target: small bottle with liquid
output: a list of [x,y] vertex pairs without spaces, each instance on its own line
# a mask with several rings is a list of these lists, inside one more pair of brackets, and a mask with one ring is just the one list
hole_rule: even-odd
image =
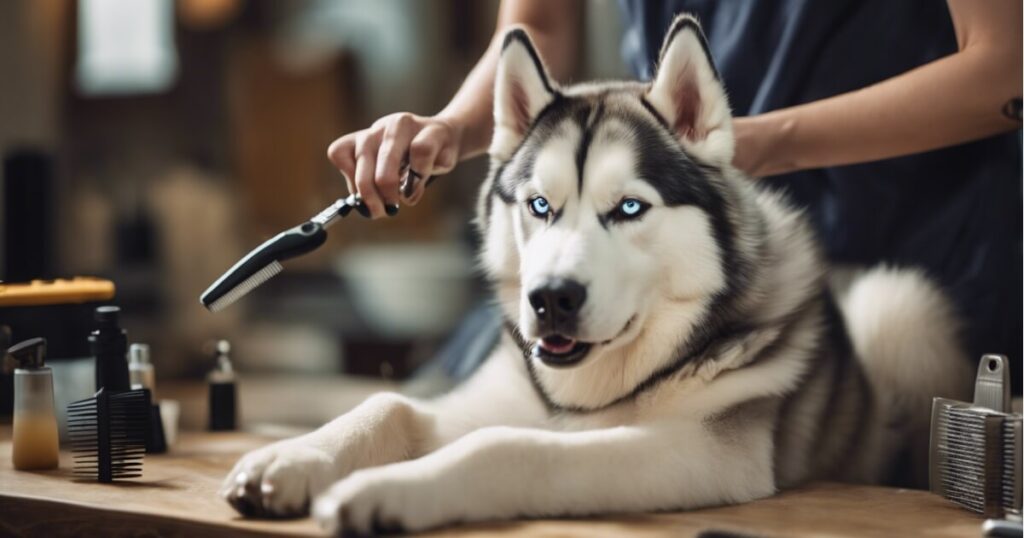
[[59,442],[54,403],[52,369],[44,365],[46,352],[46,339],[34,338],[20,343],[10,348],[7,353],[15,361],[14,380],[14,401],[12,455],[14,469],[22,470],[40,470],[57,468],[59,463]]
[[216,366],[209,374],[207,378],[209,386],[209,415],[208,430],[213,431],[230,431],[236,429],[237,412],[236,407],[237,396],[236,387],[236,379],[232,364],[229,357],[230,345],[227,340],[219,340],[216,345]]
[[129,346],[128,361],[129,378],[131,390],[148,389],[151,401],[149,424],[149,431],[146,440],[146,453],[165,453],[168,448],[167,440],[164,429],[160,407],[155,392],[155,380],[154,367],[150,357],[150,347],[144,343],[133,343]]
[[156,401],[154,368],[150,358],[150,350],[148,345],[143,343],[132,343],[129,348],[129,364],[128,362],[130,386],[132,390],[143,388],[149,389],[153,400]]

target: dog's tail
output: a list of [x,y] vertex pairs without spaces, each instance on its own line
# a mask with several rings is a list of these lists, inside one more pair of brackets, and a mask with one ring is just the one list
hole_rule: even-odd
[[[869,270],[849,280],[848,286],[837,294],[852,344],[871,386],[874,397],[872,417],[878,430],[878,457],[886,459],[885,455],[908,448],[915,462],[912,482],[920,482],[926,465],[931,400],[937,396],[967,401],[974,376],[960,338],[959,327],[952,304],[938,286],[918,270],[888,268],[883,266]],[[892,461],[887,465],[880,461],[878,467],[891,467]]]

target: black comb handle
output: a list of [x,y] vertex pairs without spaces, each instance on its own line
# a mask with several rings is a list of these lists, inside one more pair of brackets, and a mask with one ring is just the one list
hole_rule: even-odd
[[216,301],[230,293],[252,276],[273,264],[302,255],[316,249],[326,241],[327,235],[322,225],[311,220],[280,233],[262,244],[240,260],[208,288],[200,297],[201,303],[208,308]]

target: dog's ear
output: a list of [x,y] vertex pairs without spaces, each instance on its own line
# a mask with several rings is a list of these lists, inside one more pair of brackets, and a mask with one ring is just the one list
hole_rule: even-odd
[[725,165],[731,162],[734,150],[730,109],[726,95],[710,56],[705,38],[697,20],[690,15],[680,15],[673,21],[662,47],[656,76],[647,94],[647,99],[667,123],[685,149],[701,159],[712,164]]
[[502,160],[509,158],[539,114],[558,94],[539,55],[525,31],[517,27],[508,31],[505,36],[495,78],[494,97],[494,112],[495,130],[489,153],[495,158]]

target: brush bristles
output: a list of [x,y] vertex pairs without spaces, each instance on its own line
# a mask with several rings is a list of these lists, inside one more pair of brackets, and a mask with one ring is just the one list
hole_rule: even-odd
[[219,298],[211,303],[208,308],[213,312],[217,312],[231,305],[254,289],[282,271],[283,267],[278,261],[274,261],[252,275]]
[[1003,424],[1003,445],[1002,500],[1002,506],[1004,510],[1020,515],[1022,507],[1022,499],[1021,495],[1022,479],[1020,464],[1022,453],[1022,441],[1021,436],[1022,420],[1019,415],[1006,420]]
[[941,403],[933,417],[933,464],[938,480],[936,492],[970,510],[983,514],[987,517],[1001,517],[1008,510],[1020,510],[1019,448],[1014,447],[1019,441],[1020,418],[967,404]]
[[[80,478],[102,478],[107,473],[111,479],[139,478],[141,474],[149,416],[150,397],[148,389],[142,389],[101,396],[108,399],[107,412],[102,414],[98,395],[68,405],[68,428],[74,463],[73,476]],[[108,457],[102,457],[100,445],[108,446]],[[105,432],[105,439],[100,440],[101,432]]]

